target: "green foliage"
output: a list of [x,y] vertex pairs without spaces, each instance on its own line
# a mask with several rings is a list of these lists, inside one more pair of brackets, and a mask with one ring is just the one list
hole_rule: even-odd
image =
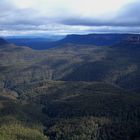
[[[45,51],[37,51],[24,47],[20,48],[16,46],[7,44],[6,46],[0,47],[0,140],[46,140],[48,136],[52,140],[135,140],[140,138],[140,94],[139,96],[140,88],[139,89],[140,81],[140,67],[139,63],[140,57],[140,49],[139,44],[133,44],[134,50],[130,44],[119,44],[119,46],[111,47],[100,47],[84,45],[67,44],[63,46]],[[66,80],[64,81],[58,81],[60,80]]]
[[2,125],[0,128],[0,140],[47,140],[47,138],[38,130],[34,128],[30,128],[23,126],[25,125],[19,124],[13,123],[15,124],[10,124]]
[[61,140],[59,139],[65,140],[63,139],[72,140],[70,139],[74,140],[78,139],[79,140],[85,140],[96,139],[98,138],[101,127],[106,124],[110,124],[111,123],[110,120],[108,120],[104,118],[86,117],[82,117],[84,118],[68,119],[64,119],[57,122],[52,126],[48,129],[47,134],[52,139],[56,139]]
[[[5,97],[0,96],[0,139],[5,140],[47,140],[47,137],[44,136],[43,131],[43,127],[41,123],[42,117],[38,111],[39,109],[32,104],[33,105],[28,106],[28,107],[23,104],[20,103],[16,100],[15,100]],[[36,111],[36,115],[35,114]],[[36,107],[36,110],[35,109]],[[40,110],[41,112],[41,109]]]

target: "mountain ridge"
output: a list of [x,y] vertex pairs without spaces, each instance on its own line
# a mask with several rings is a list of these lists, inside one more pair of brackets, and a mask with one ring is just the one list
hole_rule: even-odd
[[84,45],[88,45],[105,46],[111,46],[119,43],[124,40],[128,38],[140,36],[139,34],[88,34],[84,35],[73,34],[69,35],[65,36],[67,37],[63,37],[63,39],[59,39],[58,41],[52,41],[48,42],[43,39],[45,38],[25,38],[19,38],[13,39],[15,38],[6,39],[11,43],[13,43],[19,46],[27,46],[33,49],[40,50],[46,50],[51,48],[55,48],[63,45],[68,43]]

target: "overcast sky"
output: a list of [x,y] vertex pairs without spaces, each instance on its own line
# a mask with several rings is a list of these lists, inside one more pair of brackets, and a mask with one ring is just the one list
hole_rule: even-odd
[[44,34],[53,35],[60,34],[58,35],[69,34],[76,34],[99,33],[115,33],[113,32],[122,33],[140,33],[140,0],[0,0],[0,36],[19,35],[42,35]]

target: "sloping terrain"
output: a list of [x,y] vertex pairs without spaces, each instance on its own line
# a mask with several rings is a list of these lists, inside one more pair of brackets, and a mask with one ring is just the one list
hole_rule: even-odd
[[25,103],[35,104],[38,106],[42,106],[42,113],[46,116],[46,120],[43,121],[43,123],[46,127],[44,133],[53,140],[54,139],[69,139],[67,140],[75,139],[73,140],[79,139],[86,140],[86,139],[90,140],[95,139],[111,140],[112,139],[117,140],[117,139],[121,140],[126,139],[130,140],[136,138],[140,138],[139,132],[140,130],[139,117],[140,119],[140,95],[135,93],[130,93],[116,86],[98,82],[73,82],[51,81],[43,81],[41,82],[33,83],[26,85],[19,85],[13,88],[19,95],[19,100]]
[[102,47],[86,44],[82,45],[71,43],[67,43],[55,48],[50,49],[46,51],[41,51],[33,50],[27,47],[19,47],[8,43],[2,39],[0,47],[0,140],[46,140],[47,136],[51,140],[125,140],[136,140],[140,138],[140,75],[140,45],[139,38],[134,37],[112,46]]
[[80,66],[75,67],[73,71],[62,78],[63,80],[72,81],[100,81],[109,83],[113,83],[125,88],[136,92],[140,92],[139,90],[140,80],[140,61],[139,63],[140,57],[140,42],[134,43],[136,42],[131,42],[125,41],[127,42],[123,42],[111,47],[106,48],[102,48],[101,52],[105,51],[104,56],[102,59],[95,61],[89,61],[89,59],[79,65]]

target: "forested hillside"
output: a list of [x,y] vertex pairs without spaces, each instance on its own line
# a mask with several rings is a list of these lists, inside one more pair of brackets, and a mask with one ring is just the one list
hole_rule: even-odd
[[98,46],[91,44],[80,44],[73,42],[64,42],[56,47],[46,50],[34,50],[30,48],[13,45],[2,39],[0,39],[0,140],[80,140],[136,140],[140,139],[140,57],[140,41],[138,36],[124,38],[121,42],[106,46]]

